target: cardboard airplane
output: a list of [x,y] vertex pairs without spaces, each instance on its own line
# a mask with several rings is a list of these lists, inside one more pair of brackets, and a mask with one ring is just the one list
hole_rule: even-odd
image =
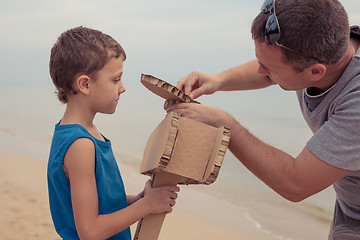
[[[144,153],[140,171],[143,174],[152,176],[153,180],[153,187],[182,184],[210,184],[215,181],[219,173],[230,139],[230,129],[224,127],[216,128],[206,124],[186,118],[182,117],[178,114],[173,112],[166,115],[149,137]],[[200,103],[193,100],[182,91],[168,83],[162,80],[149,75],[141,74],[141,83],[151,91],[156,94],[166,99],[164,106],[165,109],[179,102]],[[165,212],[160,214],[152,214],[139,221],[135,235],[133,240],[157,240],[166,214]]]

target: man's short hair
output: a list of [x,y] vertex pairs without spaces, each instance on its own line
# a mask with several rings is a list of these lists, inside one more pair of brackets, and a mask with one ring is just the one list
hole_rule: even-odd
[[[306,56],[310,56],[314,57],[324,64],[335,64],[344,56],[348,48],[350,31],[347,13],[344,8],[338,0],[275,0],[275,11],[278,19],[281,33],[278,43],[302,53]],[[317,60],[305,57],[295,52],[282,48],[285,56],[285,61],[291,63],[294,67],[300,71],[316,63]],[[254,19],[251,30],[253,39],[256,40],[264,41],[263,32],[265,25],[270,13],[261,13]]]

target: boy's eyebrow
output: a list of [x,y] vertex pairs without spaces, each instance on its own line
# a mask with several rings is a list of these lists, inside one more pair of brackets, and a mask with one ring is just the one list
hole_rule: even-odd
[[121,78],[123,74],[123,72],[120,72],[120,73],[116,75],[116,77]]

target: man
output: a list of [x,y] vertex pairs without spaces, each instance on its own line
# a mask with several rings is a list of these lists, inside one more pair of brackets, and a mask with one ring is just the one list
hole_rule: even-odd
[[271,147],[255,137],[230,115],[220,109],[197,104],[178,104],[167,110],[177,112],[186,117],[218,127],[223,125],[231,128],[232,134],[229,148],[238,159],[255,175],[275,191],[288,200],[297,202],[317,193],[333,184],[337,195],[334,217],[328,239],[360,239],[360,53],[359,49],[360,39],[359,28],[354,26],[350,32],[347,14],[341,4],[336,0],[265,0],[260,12],[253,22],[251,30],[255,45],[256,60],[244,64],[216,75],[194,72],[179,81],[178,87],[193,98],[219,91],[244,90],[262,88],[275,84],[286,90],[295,90],[305,119],[314,134],[299,155],[295,158],[278,149]]

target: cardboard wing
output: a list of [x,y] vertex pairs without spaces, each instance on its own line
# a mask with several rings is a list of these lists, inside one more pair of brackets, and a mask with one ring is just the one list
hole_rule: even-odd
[[[141,166],[140,172],[153,177],[153,187],[182,184],[210,184],[215,181],[219,173],[230,139],[230,129],[224,127],[216,128],[203,123],[182,117],[179,114],[171,112],[160,123],[152,133],[149,138],[145,149]],[[142,74],[141,81],[148,89],[167,100],[164,106],[166,108],[179,102],[185,102],[200,103],[193,100],[183,92],[172,85],[150,75],[146,75]],[[142,219],[138,224],[134,239],[145,240],[157,240],[166,214],[162,214],[152,214]]]

